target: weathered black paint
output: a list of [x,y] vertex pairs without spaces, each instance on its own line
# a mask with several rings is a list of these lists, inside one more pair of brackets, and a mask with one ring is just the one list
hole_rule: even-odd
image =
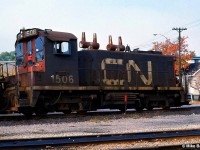
[[[105,85],[102,81],[104,77],[103,72],[101,65],[102,61],[107,58],[120,59],[124,60],[122,65],[114,64],[110,64],[106,65],[107,74],[107,78],[110,79],[114,79],[125,80],[124,85],[129,86],[140,86],[163,87],[167,87],[176,86],[175,79],[175,77],[173,69],[174,58],[171,56],[167,56],[159,54],[144,53],[138,52],[127,52],[129,53],[122,52],[99,50],[95,50],[91,51],[80,51],[79,54],[79,75],[80,85],[84,86],[101,85]],[[148,67],[147,62],[151,60],[152,68],[152,84],[146,86],[140,78],[140,72],[135,71],[132,67],[131,70],[131,82],[129,83],[128,81],[127,66],[126,66],[129,60],[134,60],[135,62],[141,70],[145,77],[148,77]],[[118,85],[112,85],[115,86],[120,86]]]

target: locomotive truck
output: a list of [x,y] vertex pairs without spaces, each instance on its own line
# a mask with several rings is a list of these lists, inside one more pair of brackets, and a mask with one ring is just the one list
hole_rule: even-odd
[[140,112],[144,108],[151,110],[155,107],[169,108],[173,106],[180,106],[184,104],[188,104],[186,97],[187,94],[181,86],[176,84],[176,77],[174,71],[174,57],[163,55],[159,52],[153,51],[137,51],[139,50],[130,51],[130,48],[123,45],[120,36],[118,45],[113,44],[111,35],[109,38],[109,43],[106,50],[99,50],[99,44],[97,40],[96,34],[94,34],[93,42],[87,42],[85,39],[85,33],[83,33],[79,46],[83,49],[78,51],[77,37],[70,33],[53,31],[49,29],[43,30],[36,28],[30,29],[21,29],[16,38],[15,48],[16,54],[15,74],[6,76],[1,72],[5,72],[5,67],[1,67],[0,92],[0,112],[8,111],[13,112],[19,112],[29,116],[34,113],[39,115],[51,112],[57,112],[70,113],[73,111],[79,112],[91,110],[95,110],[104,108],[117,109],[124,111],[129,108],[133,108]]

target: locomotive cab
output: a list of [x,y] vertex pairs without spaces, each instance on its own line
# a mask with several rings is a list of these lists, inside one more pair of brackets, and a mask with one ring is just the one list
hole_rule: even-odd
[[[10,86],[7,90],[6,97],[10,97],[10,95],[14,95],[15,99],[18,99],[18,105],[19,111],[27,115],[31,114],[36,111],[40,113],[45,113],[40,111],[45,109],[47,113],[51,107],[57,102],[60,97],[61,93],[63,95],[63,91],[61,92],[60,89],[67,91],[69,87],[78,86],[79,82],[78,77],[78,66],[77,43],[77,37],[70,33],[57,32],[50,30],[43,30],[34,28],[32,29],[22,30],[17,34],[17,38],[15,46],[16,50],[16,58],[17,74],[15,77],[9,78]],[[56,109],[60,109],[58,105]],[[9,89],[14,88],[13,91]],[[54,111],[55,107],[51,110]]]

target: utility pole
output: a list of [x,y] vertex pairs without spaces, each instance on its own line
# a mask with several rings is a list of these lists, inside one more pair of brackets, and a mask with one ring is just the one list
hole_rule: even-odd
[[181,53],[180,55],[181,51],[181,33],[183,30],[187,30],[187,28],[182,28],[178,27],[180,28],[175,28],[171,29],[174,30],[178,31],[179,35],[178,39],[179,43],[178,56],[178,66],[179,78],[179,82],[182,87],[182,79],[181,64]]

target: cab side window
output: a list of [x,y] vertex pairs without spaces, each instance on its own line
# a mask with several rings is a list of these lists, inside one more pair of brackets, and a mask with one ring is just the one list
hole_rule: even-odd
[[68,42],[55,42],[54,45],[54,54],[68,55],[72,54],[71,53],[70,43]]

